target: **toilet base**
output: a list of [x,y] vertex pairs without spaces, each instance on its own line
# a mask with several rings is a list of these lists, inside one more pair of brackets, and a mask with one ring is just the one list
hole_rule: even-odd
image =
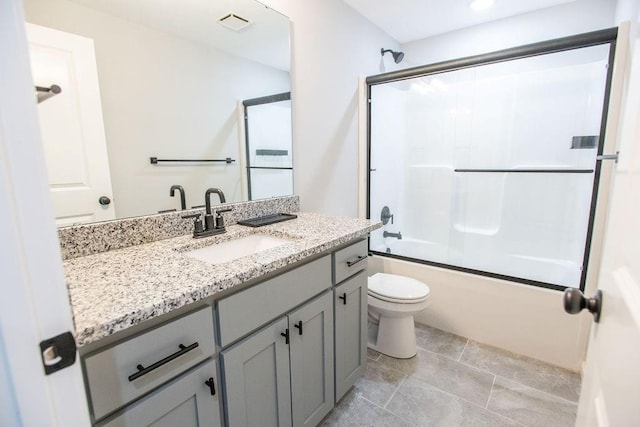
[[371,322],[368,325],[368,347],[383,354],[394,358],[405,359],[414,357],[417,353],[415,329],[413,316],[395,317],[389,317],[381,316],[377,325]]

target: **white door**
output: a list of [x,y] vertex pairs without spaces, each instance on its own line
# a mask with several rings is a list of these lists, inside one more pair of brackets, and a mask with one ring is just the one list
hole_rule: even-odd
[[606,238],[598,287],[604,293],[600,322],[593,324],[585,368],[576,426],[622,427],[629,426],[640,426],[640,46],[636,43],[632,62],[625,110],[620,135],[620,160],[615,169],[612,198],[610,203]]
[[20,426],[89,426],[89,417],[81,369],[79,362],[49,375],[45,375],[39,347],[41,341],[74,329],[63,271],[47,181],[45,162],[39,133],[22,8],[20,1],[0,1],[0,101],[0,287],[2,294],[0,303],[0,426]]
[[[115,219],[110,176],[93,41],[87,38],[32,24],[27,24],[27,32],[33,77],[35,86],[46,87],[57,85],[62,89],[60,93],[38,104],[39,118],[57,226]],[[103,196],[109,199],[109,204],[100,204],[100,200]]]

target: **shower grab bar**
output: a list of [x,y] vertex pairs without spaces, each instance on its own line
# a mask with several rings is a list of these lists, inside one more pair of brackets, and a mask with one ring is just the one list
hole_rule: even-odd
[[454,169],[454,172],[467,173],[586,173],[592,173],[595,171],[592,169]]
[[235,162],[235,160],[230,158],[220,159],[159,159],[156,157],[150,157],[150,164],[157,164],[161,162],[195,162],[199,163],[204,162],[223,162],[229,164]]

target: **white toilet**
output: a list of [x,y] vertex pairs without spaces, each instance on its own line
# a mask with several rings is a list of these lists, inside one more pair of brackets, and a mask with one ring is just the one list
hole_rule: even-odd
[[368,278],[368,311],[369,315],[368,338],[368,346],[376,351],[395,358],[411,358],[417,354],[414,320],[413,316],[427,307],[430,290],[426,283],[407,277],[384,273],[377,273]]

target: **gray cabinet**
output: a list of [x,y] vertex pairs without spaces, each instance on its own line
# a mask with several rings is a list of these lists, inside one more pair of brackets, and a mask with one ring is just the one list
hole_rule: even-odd
[[221,353],[222,367],[224,374],[227,425],[232,426],[291,426],[291,419],[290,371],[289,366],[289,347],[284,336],[288,327],[286,318],[280,319]]
[[228,426],[316,426],[333,407],[333,326],[332,293],[327,292],[220,353],[224,374]]
[[127,408],[123,413],[100,424],[100,427],[141,427],[145,426],[164,427],[189,427],[206,426],[217,427],[221,425],[217,390],[210,385],[210,381],[216,381],[216,372],[214,360],[210,360],[199,367],[185,374]]
[[[82,356],[94,423],[102,427],[153,426],[289,426],[316,426],[330,412],[335,403],[364,373],[366,358],[366,241],[360,241],[216,301],[215,314],[210,306],[200,308],[137,334]],[[219,359],[221,384],[217,384],[216,363]],[[216,389],[210,388],[211,380]]]
[[336,287],[334,291],[335,315],[335,401],[337,402],[364,373],[366,366],[366,338],[367,316],[367,274],[364,270]]
[[334,371],[333,318],[333,308],[332,293],[328,292],[288,315],[290,334],[290,353],[293,426],[316,426],[333,407]]
[[[120,409],[124,406],[159,387],[214,355],[215,351],[212,308],[207,306],[114,345],[83,356],[83,362],[94,420],[98,421]],[[149,369],[154,366],[158,368]]]

